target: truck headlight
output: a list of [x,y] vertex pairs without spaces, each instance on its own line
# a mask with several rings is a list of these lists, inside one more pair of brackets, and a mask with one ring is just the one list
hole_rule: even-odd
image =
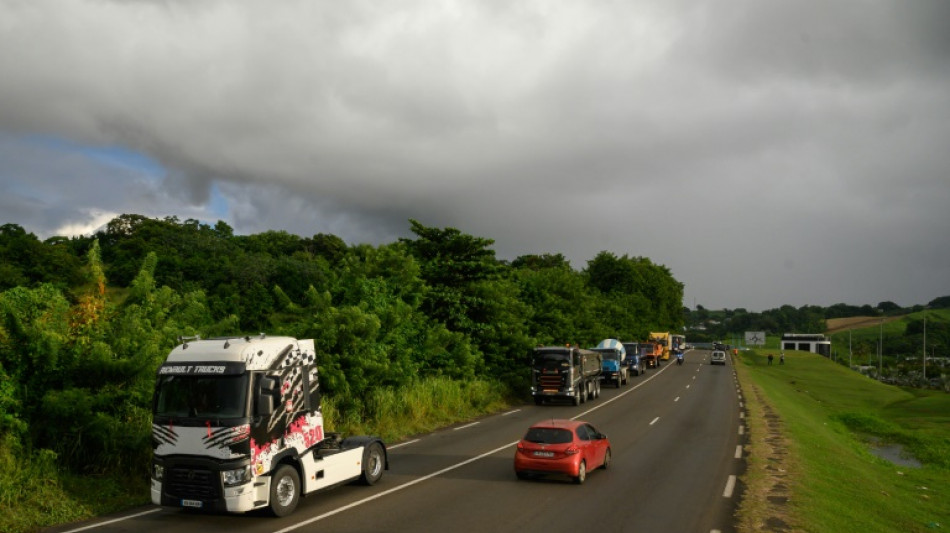
[[153,473],[152,478],[159,482],[163,481],[164,469],[163,465],[154,462],[153,467]]
[[222,479],[224,486],[234,486],[243,484],[249,482],[251,479],[250,465],[233,470],[226,470],[221,472]]

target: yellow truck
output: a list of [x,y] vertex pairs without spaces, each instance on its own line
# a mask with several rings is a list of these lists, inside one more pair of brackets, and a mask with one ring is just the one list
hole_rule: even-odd
[[651,332],[649,335],[649,341],[662,345],[662,354],[661,359],[665,361],[669,360],[672,347],[671,342],[671,337],[669,332]]

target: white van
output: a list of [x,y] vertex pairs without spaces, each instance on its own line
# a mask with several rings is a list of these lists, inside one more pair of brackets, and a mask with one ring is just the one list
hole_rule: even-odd
[[719,350],[712,351],[710,364],[714,365],[719,364],[726,365],[726,352]]

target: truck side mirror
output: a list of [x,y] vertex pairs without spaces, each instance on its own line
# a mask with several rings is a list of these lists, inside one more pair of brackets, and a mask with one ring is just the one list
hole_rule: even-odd
[[256,413],[259,415],[269,415],[273,413],[275,408],[274,401],[274,397],[269,394],[263,394],[257,398]]
[[258,392],[255,409],[257,415],[269,415],[273,413],[275,409],[275,397],[278,393],[278,381],[274,378],[265,376],[260,379]]

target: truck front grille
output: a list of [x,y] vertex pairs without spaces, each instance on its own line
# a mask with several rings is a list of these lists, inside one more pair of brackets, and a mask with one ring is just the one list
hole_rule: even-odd
[[539,384],[542,389],[557,389],[561,388],[563,384],[563,378],[559,375],[542,375],[539,379]]
[[176,467],[166,473],[166,495],[178,499],[210,500],[218,498],[220,493],[220,483],[218,477],[215,473],[205,468],[198,468]]

